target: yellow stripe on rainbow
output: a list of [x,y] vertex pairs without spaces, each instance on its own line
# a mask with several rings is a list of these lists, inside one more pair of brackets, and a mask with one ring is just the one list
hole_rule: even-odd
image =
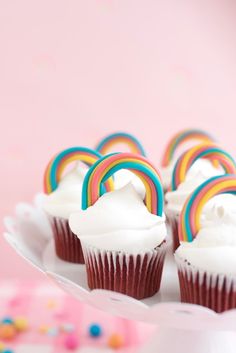
[[208,143],[209,142],[215,142],[215,139],[206,132],[202,130],[196,129],[186,129],[179,132],[172,137],[169,142],[164,152],[163,158],[161,163],[162,167],[166,167],[170,164],[174,157],[175,153],[180,146],[190,141],[195,141]]
[[[62,178],[63,173],[69,164],[75,161],[80,161],[90,166],[91,166],[102,157],[100,153],[91,149],[84,147],[73,147],[62,151],[55,156],[49,163],[45,171],[44,176],[44,187],[45,193],[49,194],[55,190],[58,186],[58,184]],[[114,190],[113,180],[109,179],[106,184],[107,191]]]
[[135,173],[144,183],[146,190],[146,205],[150,212],[155,214],[162,215],[163,209],[163,193],[160,176],[155,168],[146,158],[130,153],[118,153],[106,156],[101,159],[92,166],[84,179],[82,197],[82,208],[85,209],[90,206],[91,206],[97,201],[100,196],[100,185],[120,169],[128,169]]

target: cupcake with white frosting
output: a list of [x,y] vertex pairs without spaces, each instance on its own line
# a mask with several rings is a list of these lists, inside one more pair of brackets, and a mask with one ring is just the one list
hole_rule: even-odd
[[[215,140],[210,134],[205,131],[198,129],[186,129],[180,131],[173,136],[169,141],[165,149],[162,157],[161,166],[160,170],[163,182],[164,191],[167,192],[171,184],[172,176],[175,165],[178,159],[182,153],[197,144],[204,143],[213,143]],[[204,169],[204,165],[202,165],[202,169]]]
[[[90,166],[102,156],[96,151],[82,147],[74,147],[65,150],[59,153],[51,160],[46,169],[44,177],[44,187],[46,195],[45,197],[43,206],[51,225],[53,233],[55,245],[55,250],[58,257],[65,261],[76,263],[84,263],[84,259],[80,241],[70,229],[68,222],[70,214],[81,209],[82,182],[89,168],[85,165],[77,161],[80,161]],[[69,172],[64,175],[64,171],[71,162],[77,162],[76,166]]]
[[[212,178],[208,180],[196,189],[186,202],[180,216],[179,234],[181,244],[175,254],[175,258],[178,268],[181,297],[182,302],[203,305],[217,312],[222,312],[236,307],[236,175],[226,175]],[[215,196],[220,194],[225,194],[216,197]]]
[[166,201],[166,213],[170,226],[174,250],[179,246],[178,229],[179,216],[185,202],[189,196],[196,188],[198,186],[205,181],[214,176],[221,175],[225,173],[236,173],[236,165],[234,159],[225,151],[216,145],[208,144],[202,144],[195,146],[183,153],[176,163],[174,169],[172,177],[171,188],[169,192],[167,192],[165,197]]
[[[122,153],[102,158],[95,166],[90,168],[83,185],[83,210],[75,213],[70,216],[69,224],[73,233],[77,234],[82,244],[86,266],[89,289],[105,289],[119,292],[140,299],[152,296],[159,290],[164,260],[167,248],[165,218],[163,212],[163,193],[158,174],[150,163],[144,158],[128,153]],[[105,194],[100,197],[100,184],[114,172],[124,168],[128,168],[141,176],[147,188],[145,205],[142,199],[133,186],[129,184],[120,189]]]

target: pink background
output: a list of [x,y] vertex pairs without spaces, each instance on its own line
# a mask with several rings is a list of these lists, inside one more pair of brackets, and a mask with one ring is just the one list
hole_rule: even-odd
[[[52,154],[65,147],[76,145],[94,146],[95,142],[106,133],[117,130],[130,131],[141,139],[151,159],[158,165],[164,145],[171,134],[180,128],[194,126],[207,129],[217,136],[225,147],[234,154],[236,103],[236,68],[235,23],[236,10],[234,1],[162,0],[43,0],[39,1],[25,0],[0,0],[0,90],[1,152],[0,217],[12,213],[16,201],[31,201],[34,194],[42,189],[42,176],[46,163]],[[0,276],[41,276],[13,252],[1,238],[1,261]],[[4,227],[1,221],[1,234]]]

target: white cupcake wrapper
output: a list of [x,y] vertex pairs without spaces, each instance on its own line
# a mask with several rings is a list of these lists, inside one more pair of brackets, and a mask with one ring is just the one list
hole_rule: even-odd
[[69,226],[68,220],[58,217],[56,217],[49,215],[48,216],[52,229],[55,243],[55,250],[58,257],[65,261],[74,263],[78,263],[83,264],[84,260],[82,248],[81,243],[77,236],[72,232]]
[[173,251],[174,251],[178,248],[180,244],[179,239],[178,232],[179,218],[179,214],[173,211],[171,211],[167,209],[165,213],[166,213],[167,220],[170,231],[171,236],[173,245]]
[[180,287],[181,297],[181,301],[184,302],[202,305],[218,312],[222,312],[236,307],[236,276],[213,273],[208,273],[207,271],[197,268],[175,254],[175,259],[178,270]]
[[159,291],[164,260],[168,245],[164,242],[154,250],[137,255],[129,254],[124,252],[100,250],[94,247],[88,245],[82,242],[83,251],[85,260],[89,289],[95,289],[95,288],[111,290],[115,291],[140,299],[152,296]]

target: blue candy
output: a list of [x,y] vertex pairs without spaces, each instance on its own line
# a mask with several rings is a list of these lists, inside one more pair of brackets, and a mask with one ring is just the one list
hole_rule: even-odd
[[101,336],[102,332],[102,329],[100,325],[96,324],[92,324],[89,328],[89,332],[90,336],[94,337],[98,337]]

